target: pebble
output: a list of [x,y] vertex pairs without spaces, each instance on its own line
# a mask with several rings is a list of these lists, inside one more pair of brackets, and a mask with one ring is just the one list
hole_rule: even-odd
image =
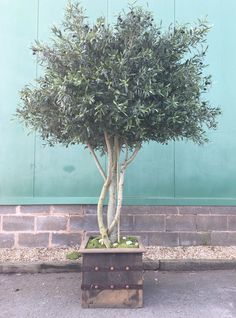
[[[201,246],[179,247],[170,247],[150,246],[146,248],[146,253],[142,254],[144,259],[155,260],[168,259],[172,260],[179,259],[226,259],[230,260],[236,259],[236,246],[230,246],[226,247],[218,246]],[[24,262],[28,263],[39,262],[67,261],[66,255],[71,252],[79,250],[79,246],[78,245],[67,248],[22,248],[14,249],[0,248],[0,263],[15,263]]]

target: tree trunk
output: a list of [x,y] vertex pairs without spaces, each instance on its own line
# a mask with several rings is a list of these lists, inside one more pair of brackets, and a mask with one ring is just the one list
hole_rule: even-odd
[[109,248],[111,244],[109,239],[108,236],[108,232],[103,222],[103,206],[105,198],[109,188],[110,183],[110,179],[108,176],[102,188],[97,207],[97,216],[99,229],[103,242],[107,248]]
[[108,232],[109,237],[113,232],[115,228],[116,228],[120,218],[120,214],[122,206],[123,198],[124,181],[125,175],[125,171],[126,167],[122,166],[120,173],[119,183],[117,191],[117,204],[115,214],[111,223],[108,227],[109,231]]
[[117,225],[120,219],[120,215],[123,201],[123,194],[124,186],[125,172],[128,165],[133,161],[137,154],[140,148],[140,145],[137,145],[133,153],[129,159],[128,156],[128,146],[126,146],[126,154],[125,159],[121,166],[119,177],[119,181],[117,189],[117,204],[115,216],[112,222],[108,228],[108,236],[110,236],[114,229]]
[[[109,188],[109,197],[107,215],[107,224],[108,228],[109,228],[112,222],[115,217],[116,212],[117,192],[117,170],[115,167],[112,172],[111,182]],[[110,233],[109,238],[112,243],[117,242],[118,238],[118,230],[117,225],[112,229],[114,230]]]
[[103,209],[104,201],[110,186],[112,178],[112,160],[113,156],[112,151],[112,143],[106,131],[104,131],[104,136],[107,147],[108,159],[108,163],[107,176],[103,186],[102,189],[99,199],[97,207],[97,214],[99,230],[102,237],[103,242],[107,248],[109,248],[111,244],[111,242],[108,236],[108,231],[103,222]]
[[[125,172],[128,165],[133,161],[137,154],[141,146],[137,144],[132,155],[128,157],[129,152],[128,145],[126,145],[126,153],[124,161],[119,168],[119,159],[122,146],[119,142],[118,136],[110,137],[106,131],[104,131],[105,143],[106,143],[108,159],[107,172],[107,177],[92,147],[88,144],[89,149],[95,160],[97,166],[101,174],[105,181],[102,188],[97,207],[97,216],[99,229],[103,242],[108,249],[112,245],[110,244],[119,240],[119,228],[120,216],[123,200],[123,195]],[[104,201],[108,192],[109,192],[109,198],[107,214],[107,228],[104,224],[103,219],[103,209]]]

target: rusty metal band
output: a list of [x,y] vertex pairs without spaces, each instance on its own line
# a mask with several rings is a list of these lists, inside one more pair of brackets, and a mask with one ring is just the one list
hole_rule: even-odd
[[143,266],[129,266],[117,267],[113,266],[100,268],[101,267],[95,266],[82,266],[82,272],[112,272],[121,271],[125,272],[134,271],[143,271]]
[[85,284],[82,284],[81,287],[81,289],[85,291],[88,290],[137,290],[137,289],[141,290],[143,289],[143,285],[137,284],[124,284],[120,285],[114,284],[109,285],[93,284],[89,285]]

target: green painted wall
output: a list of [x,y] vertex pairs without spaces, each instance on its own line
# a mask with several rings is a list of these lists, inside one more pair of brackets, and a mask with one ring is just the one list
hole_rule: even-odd
[[[189,204],[198,205],[211,204],[232,205],[236,204],[236,128],[235,124],[236,114],[234,87],[236,83],[236,39],[235,34],[236,4],[235,0],[140,0],[136,2],[150,8],[154,13],[156,18],[163,21],[164,26],[177,22],[192,22],[207,15],[209,20],[214,26],[208,38],[209,48],[208,56],[209,71],[213,76],[214,82],[209,97],[214,104],[221,106],[223,111],[218,130],[209,134],[211,140],[209,144],[200,147],[191,143],[182,142],[174,143],[164,146],[152,143],[144,146],[141,152],[128,171],[125,192],[125,204]],[[0,150],[0,204],[96,203],[102,181],[93,161],[88,152],[81,146],[73,146],[68,149],[58,146],[53,148],[43,147],[41,140],[34,135],[27,135],[25,128],[12,119],[19,100],[18,91],[27,83],[41,73],[29,49],[35,38],[48,41],[50,37],[50,26],[61,22],[66,0],[0,0],[0,41],[1,45],[0,56]],[[89,16],[93,21],[97,16],[104,15],[111,23],[116,14],[128,5],[128,0],[85,0],[81,1]]]

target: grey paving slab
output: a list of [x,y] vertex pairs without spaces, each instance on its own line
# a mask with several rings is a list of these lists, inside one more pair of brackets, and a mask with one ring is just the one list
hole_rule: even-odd
[[140,318],[152,317],[165,318],[236,318],[236,270],[225,270],[223,271],[179,272],[156,272],[150,271],[145,273],[144,296],[144,308],[135,310],[127,309],[81,309],[80,304],[81,291],[80,293],[81,273],[76,273],[26,274],[0,274],[0,318],[85,318],[103,318],[107,317],[112,318]]

